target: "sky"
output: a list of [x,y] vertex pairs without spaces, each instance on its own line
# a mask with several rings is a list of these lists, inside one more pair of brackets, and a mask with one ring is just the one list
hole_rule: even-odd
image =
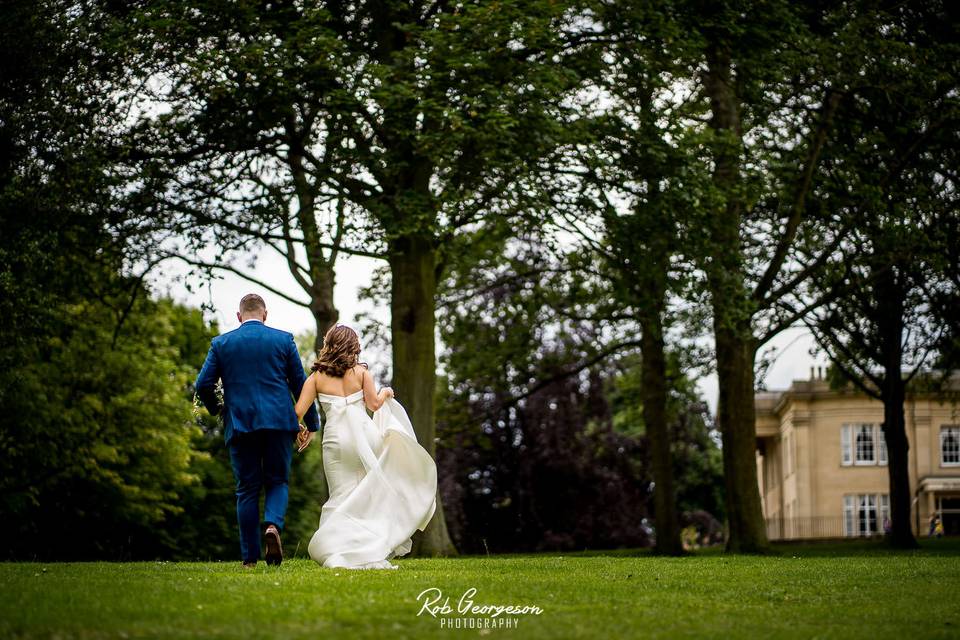
[[[309,311],[244,280],[240,276],[225,272],[221,277],[202,286],[197,286],[199,278],[193,277],[194,291],[188,291],[181,280],[187,269],[171,264],[153,279],[153,284],[158,292],[165,293],[180,302],[195,306],[207,303],[215,310],[208,318],[217,322],[222,333],[238,327],[236,311],[240,298],[247,293],[260,293],[267,302],[268,312],[267,324],[296,334],[314,330],[313,319]],[[383,261],[358,256],[340,257],[337,263],[334,302],[340,313],[340,321],[360,329],[354,321],[358,313],[365,312],[384,322],[389,318],[388,299],[374,304],[358,301],[358,290],[369,285],[376,269]],[[825,358],[815,359],[808,353],[815,342],[805,329],[788,329],[768,343],[780,353],[764,380],[767,390],[786,389],[794,379],[810,379],[810,366],[826,366]],[[282,258],[273,252],[265,252],[260,257],[252,273],[259,279],[290,295],[307,300],[290,275]],[[716,375],[709,375],[699,381],[700,390],[712,410],[716,410],[717,388]],[[368,354],[367,359],[374,363],[384,358]]]

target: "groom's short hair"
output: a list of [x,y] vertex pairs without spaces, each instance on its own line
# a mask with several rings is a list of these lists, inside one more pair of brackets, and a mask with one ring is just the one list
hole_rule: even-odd
[[251,293],[246,295],[240,300],[239,311],[242,314],[249,313],[266,309],[266,304],[262,297],[256,294]]

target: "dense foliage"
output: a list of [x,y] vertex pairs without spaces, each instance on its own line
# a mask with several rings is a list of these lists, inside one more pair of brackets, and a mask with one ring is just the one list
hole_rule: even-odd
[[[681,554],[680,527],[694,522],[708,535],[726,518],[728,550],[752,552],[768,548],[755,475],[754,393],[757,352],[783,329],[805,323],[846,377],[885,400],[895,540],[910,547],[906,436],[901,437],[906,368],[955,367],[960,339],[956,152],[960,127],[958,12],[946,3],[656,2],[569,0],[293,2],[14,0],[0,7],[0,334],[0,429],[3,553],[13,557],[232,557],[234,550],[232,476],[217,421],[193,409],[190,383],[216,330],[198,312],[156,297],[145,283],[164,259],[235,272],[311,310],[319,334],[340,316],[333,303],[337,255],[353,252],[386,260],[372,293],[389,306],[390,323],[375,332],[422,441],[441,466],[441,507],[416,549],[427,554],[468,551],[643,545],[659,528],[658,551]],[[288,547],[305,546],[325,493],[317,446],[295,461]],[[302,292],[293,294],[253,268],[259,250],[280,254]],[[720,379],[716,426],[694,390],[696,377],[711,367]]]
[[[448,522],[457,547],[472,551],[575,549],[650,545],[654,536],[650,434],[645,419],[641,362],[631,320],[611,325],[610,317],[582,318],[569,305],[576,298],[579,308],[595,308],[607,290],[582,287],[577,273],[569,267],[577,258],[559,253],[536,232],[525,234],[522,243],[505,244],[489,230],[471,243],[475,250],[449,262],[442,300],[441,328],[444,376],[439,387],[438,426],[442,491],[449,509]],[[669,402],[664,415],[672,444],[678,498],[684,520],[704,534],[717,533],[716,519],[723,516],[719,449],[707,410],[674,356],[668,371]]]

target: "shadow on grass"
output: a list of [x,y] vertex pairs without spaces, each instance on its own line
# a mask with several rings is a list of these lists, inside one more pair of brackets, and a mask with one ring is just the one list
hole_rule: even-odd
[[906,550],[892,547],[886,540],[880,539],[831,540],[814,542],[807,541],[799,542],[776,543],[773,548],[782,555],[806,557],[888,556],[892,555],[907,556],[915,555],[922,556],[960,556],[960,537],[938,539],[922,538],[918,539],[920,549]]
[[[917,540],[921,548],[913,550],[905,550],[892,547],[884,539],[865,539],[781,542],[773,543],[770,553],[765,555],[771,557],[802,557],[807,558],[830,557],[855,557],[920,556],[924,557],[947,556],[960,556],[960,537],[938,539],[922,538]],[[599,557],[622,558],[637,557],[660,558],[665,557],[656,555],[651,548],[631,548],[633,549],[589,550],[562,552],[518,553],[493,554],[485,557],[519,559],[549,556],[578,557]],[[693,550],[681,558],[716,557],[725,555],[722,545]],[[465,555],[459,557],[484,557],[484,556]]]

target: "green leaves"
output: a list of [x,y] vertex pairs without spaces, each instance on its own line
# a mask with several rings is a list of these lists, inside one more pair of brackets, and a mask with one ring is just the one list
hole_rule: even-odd
[[[4,512],[18,533],[4,540],[4,554],[40,553],[55,556],[81,557],[109,553],[112,545],[123,545],[127,553],[158,552],[159,537],[143,532],[168,525],[169,516],[182,511],[182,492],[199,479],[191,467],[194,459],[192,441],[200,432],[193,424],[188,384],[194,373],[174,344],[174,324],[164,320],[179,313],[170,303],[140,302],[114,339],[115,322],[108,307],[90,302],[68,308],[64,336],[46,357],[36,352],[16,367],[14,379],[5,381],[12,389],[5,405],[3,431],[15,456],[5,457],[3,476]],[[47,537],[64,527],[75,530],[69,549]],[[99,535],[93,533],[97,522],[110,522],[109,534]],[[130,535],[139,540],[132,549],[124,539]]]

